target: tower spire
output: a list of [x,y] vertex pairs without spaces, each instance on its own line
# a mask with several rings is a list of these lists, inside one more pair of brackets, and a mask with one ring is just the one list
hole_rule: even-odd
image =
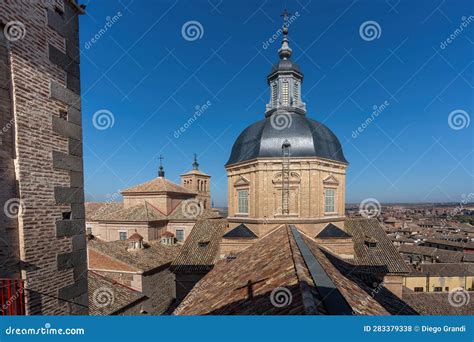
[[164,158],[161,154],[159,157],[159,166],[158,177],[165,177],[165,173],[162,163],[162,161]]
[[194,153],[194,161],[192,165],[193,165],[193,169],[196,170],[198,170],[199,166],[199,163],[197,161],[197,155],[198,154]]
[[283,17],[283,23],[282,30],[283,34],[282,45],[280,49],[278,51],[279,57],[284,60],[288,59],[291,55],[292,54],[292,50],[289,46],[288,33],[289,30],[288,25],[290,13],[289,13],[286,8],[280,17]]
[[281,16],[283,19],[282,34],[283,32],[282,44],[278,51],[279,60],[272,68],[270,73],[267,78],[268,84],[270,87],[270,100],[266,106],[265,117],[271,117],[276,112],[294,113],[296,114],[305,115],[306,111],[306,107],[301,96],[301,86],[303,79],[303,75],[298,65],[289,58],[292,56],[292,50],[289,45],[288,35],[289,29],[289,25],[299,16],[298,12],[293,16],[285,9]]

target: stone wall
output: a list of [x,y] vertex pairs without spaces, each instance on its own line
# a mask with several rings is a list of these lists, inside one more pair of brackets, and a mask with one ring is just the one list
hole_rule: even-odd
[[[8,50],[12,89],[12,104],[14,124],[14,149],[15,179],[18,186],[18,196],[9,190],[8,196],[19,197],[22,209],[18,218],[19,254],[23,265],[21,276],[26,279],[27,313],[48,315],[65,314],[87,314],[87,268],[84,223],[84,206],[80,85],[79,80],[78,15],[81,10],[71,0],[41,1],[16,1],[8,0],[3,2],[0,11],[0,25],[7,26]],[[3,201],[7,191],[1,188]]]

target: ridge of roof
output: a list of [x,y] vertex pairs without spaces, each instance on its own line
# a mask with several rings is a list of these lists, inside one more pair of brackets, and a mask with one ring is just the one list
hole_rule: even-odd
[[296,226],[290,225],[289,227],[313,280],[316,287],[322,298],[322,301],[329,314],[334,315],[351,315],[353,311],[351,307],[330,277],[329,277],[324,268],[319,261],[311,251],[302,238]]

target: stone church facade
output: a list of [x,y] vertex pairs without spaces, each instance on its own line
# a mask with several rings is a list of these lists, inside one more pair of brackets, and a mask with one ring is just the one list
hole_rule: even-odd
[[0,278],[5,278],[24,285],[22,300],[27,314],[43,315],[88,314],[86,245],[84,227],[84,208],[81,101],[80,94],[78,17],[85,10],[72,0],[50,1],[3,1],[0,7],[0,224]]

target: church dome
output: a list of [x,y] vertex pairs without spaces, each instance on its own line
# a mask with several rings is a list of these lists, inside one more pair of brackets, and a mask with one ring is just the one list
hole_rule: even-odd
[[282,146],[285,141],[289,142],[291,146],[290,151],[292,158],[299,157],[316,157],[326,159],[343,163],[347,163],[343,153],[341,145],[338,139],[332,131],[324,125],[303,115],[292,113],[274,113],[273,115],[251,125],[244,130],[237,139],[233,146],[231,155],[226,165],[234,164],[259,158],[282,158]]

